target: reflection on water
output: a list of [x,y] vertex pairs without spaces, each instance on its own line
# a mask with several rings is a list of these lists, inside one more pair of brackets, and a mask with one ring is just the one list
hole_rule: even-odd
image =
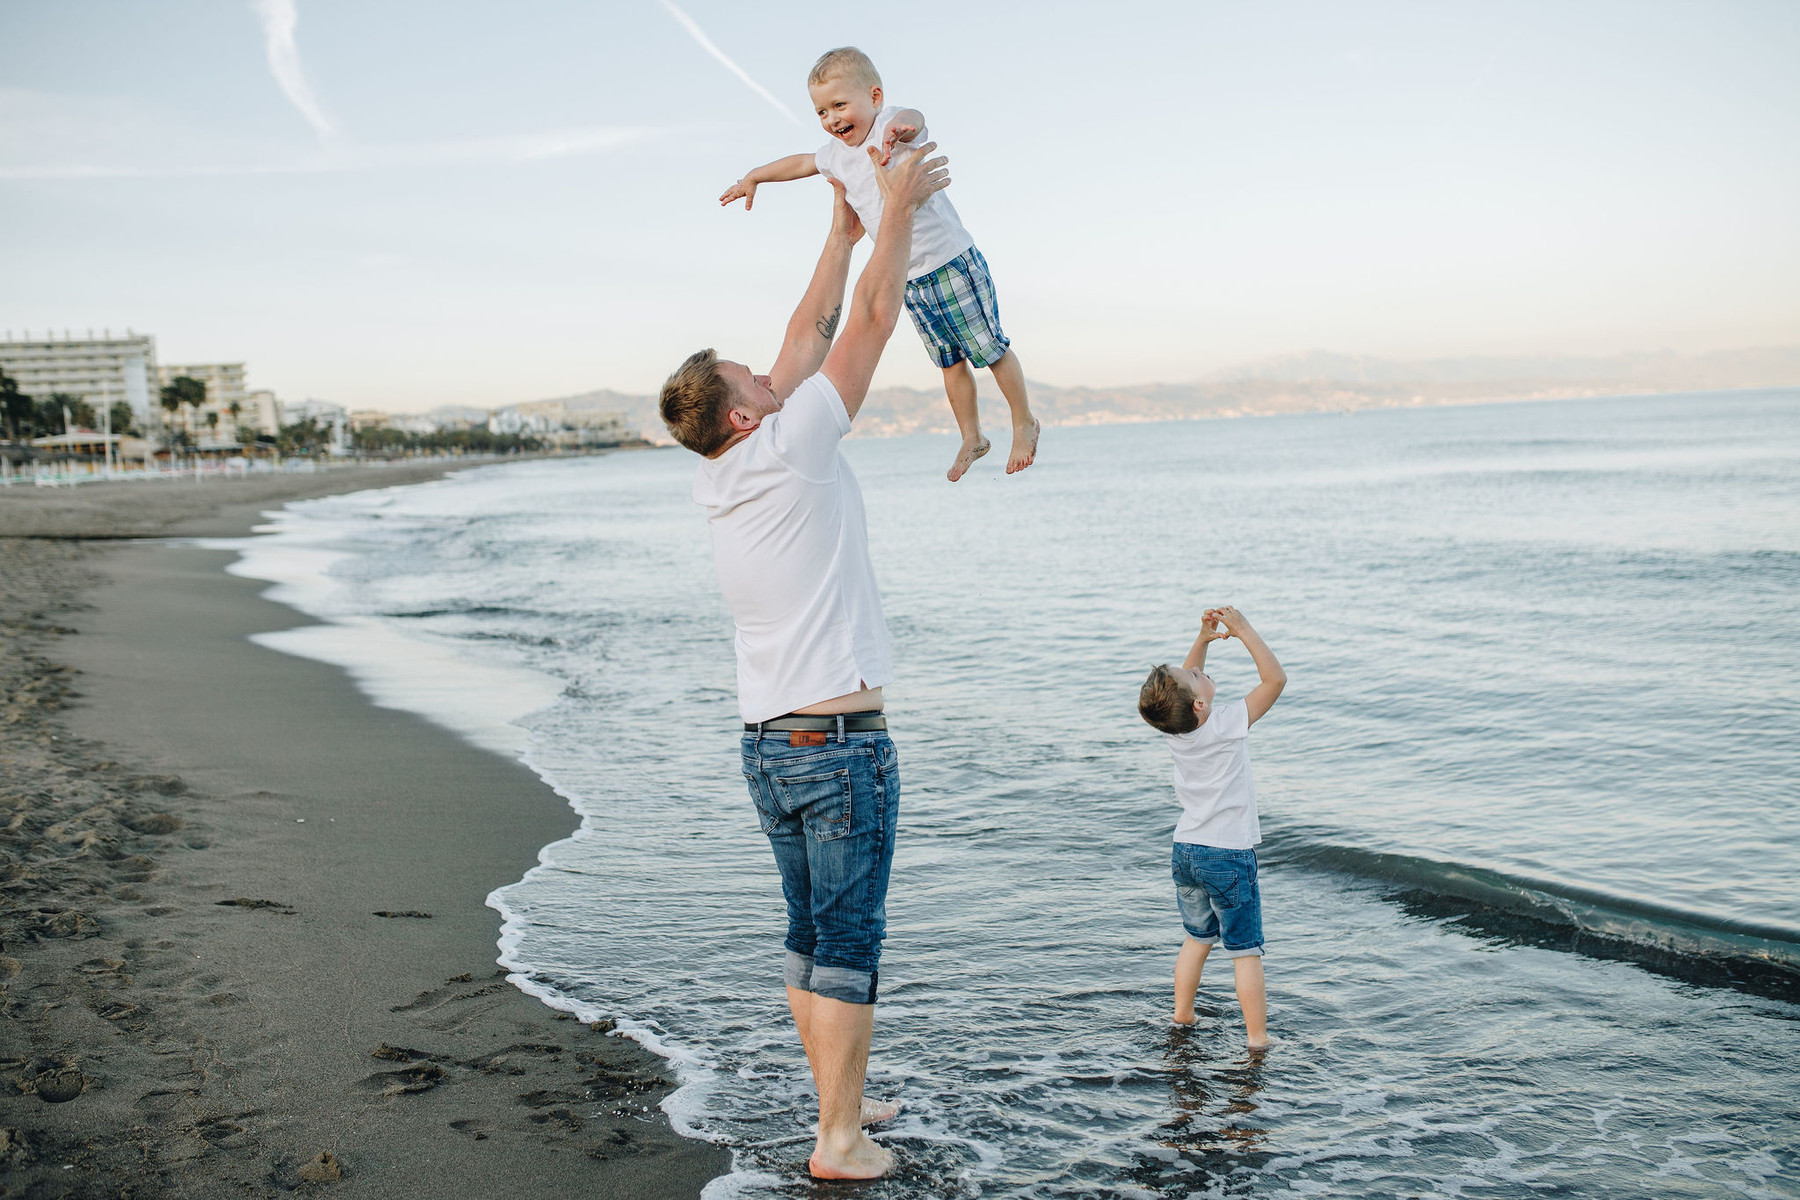
[[[940,482],[941,438],[852,443],[901,676],[888,697],[905,785],[870,1086],[906,1106],[882,1137],[902,1151],[902,1170],[858,1197],[1122,1197],[1297,1193],[1348,1197],[1479,1195],[1787,1195],[1800,1165],[1800,1014],[1779,986],[1721,989],[1739,961],[1788,970],[1731,931],[1753,928],[1774,947],[1800,922],[1796,676],[1800,678],[1800,396],[1783,392],[1052,431],[1030,473]],[[312,502],[300,520],[349,551],[336,608],[560,678],[563,698],[531,719],[529,761],[583,812],[584,829],[504,893],[508,963],[553,1001],[611,1017],[674,1058],[688,1084],[671,1103],[682,1128],[732,1144],[738,1171],[716,1194],[815,1196],[803,1175],[813,1100],[779,989],[782,902],[735,763],[734,663],[685,455],[656,453],[503,468],[386,495]],[[1171,1032],[1168,980],[1180,934],[1167,867],[1173,805],[1166,752],[1132,710],[1144,669],[1183,652],[1203,605],[1241,606],[1284,660],[1291,685],[1252,739],[1268,852],[1263,878],[1273,1050],[1249,1060],[1228,975],[1203,984],[1201,1025]],[[1584,952],[1604,935],[1685,965],[1680,979]],[[1208,659],[1223,692],[1246,690],[1254,672],[1235,645]]]

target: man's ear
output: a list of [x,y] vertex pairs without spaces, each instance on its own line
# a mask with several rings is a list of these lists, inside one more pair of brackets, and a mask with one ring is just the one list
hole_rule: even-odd
[[727,417],[728,423],[736,433],[747,433],[757,428],[760,423],[760,417],[754,419],[735,407],[728,410]]

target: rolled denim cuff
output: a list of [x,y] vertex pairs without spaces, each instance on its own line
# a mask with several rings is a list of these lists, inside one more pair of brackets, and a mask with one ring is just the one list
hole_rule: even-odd
[[850,1004],[871,1005],[876,1001],[878,972],[868,972],[847,968],[827,966],[815,966],[811,972],[811,983],[806,989],[820,996]]
[[1234,958],[1255,956],[1261,958],[1264,954],[1264,946],[1257,946],[1239,949],[1221,948],[1224,958]]
[[784,983],[788,987],[804,991],[813,991],[814,960],[811,956],[800,954],[790,950],[786,952],[786,960],[784,970]]

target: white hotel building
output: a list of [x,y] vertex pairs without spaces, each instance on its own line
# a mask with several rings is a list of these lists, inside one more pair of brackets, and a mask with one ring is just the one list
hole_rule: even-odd
[[82,398],[99,410],[121,400],[129,402],[141,428],[157,418],[155,393],[160,384],[153,336],[128,331],[116,338],[106,329],[97,339],[89,329],[85,338],[76,339],[65,329],[60,340],[49,330],[40,338],[7,330],[0,344],[0,368],[17,381],[20,392],[44,400],[54,393],[65,393]]

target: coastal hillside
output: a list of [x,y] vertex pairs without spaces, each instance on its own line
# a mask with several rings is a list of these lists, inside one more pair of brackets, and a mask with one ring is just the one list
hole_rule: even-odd
[[[1403,360],[1315,351],[1264,359],[1216,371],[1191,381],[1107,387],[1061,387],[1033,381],[1032,404],[1049,425],[1085,425],[1488,402],[1497,400],[1578,398],[1605,395],[1800,386],[1800,346],[1754,348],[1689,355],[1666,352],[1589,356],[1496,356]],[[955,427],[940,390],[889,386],[869,394],[855,436],[879,437],[922,432],[951,432]],[[652,396],[601,389],[543,402],[574,410],[625,411],[630,425],[652,440],[667,440]],[[1002,401],[987,372],[978,373],[982,406],[994,409],[987,421],[1002,419]]]

